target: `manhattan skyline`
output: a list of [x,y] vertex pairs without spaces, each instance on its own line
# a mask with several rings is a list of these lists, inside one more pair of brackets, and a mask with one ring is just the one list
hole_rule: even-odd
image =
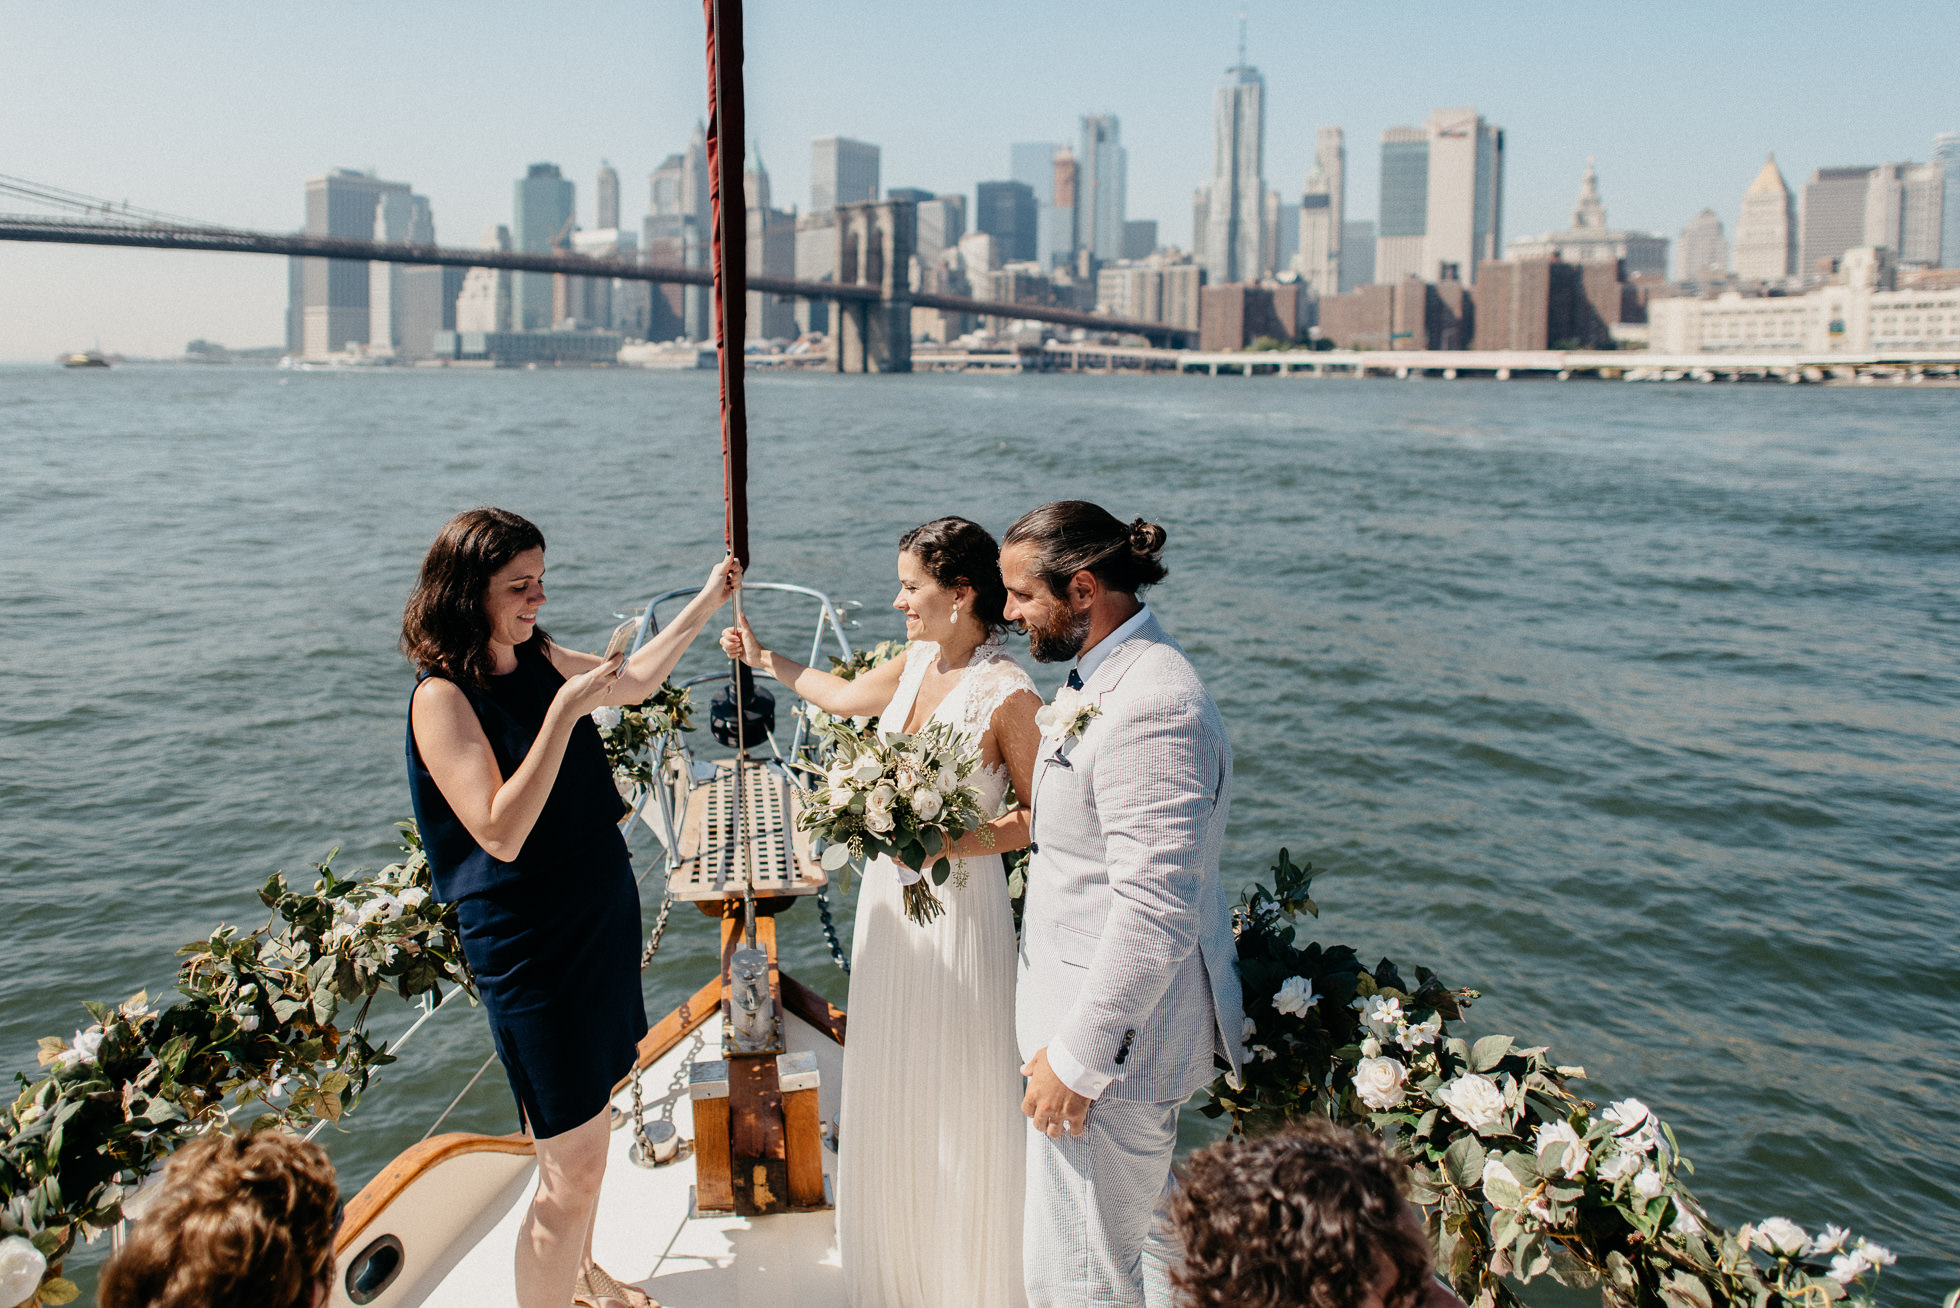
[[[373,168],[429,197],[440,241],[472,245],[486,225],[511,222],[511,185],[533,161],[554,161],[577,186],[577,221],[594,227],[594,182],[602,156],[617,168],[628,222],[645,211],[647,173],[684,143],[704,109],[699,6],[598,4],[546,14],[514,5],[426,6],[404,14],[361,3],[328,14],[286,14],[222,5],[193,29],[171,14],[16,12],[0,63],[0,110],[12,127],[0,170],[230,225],[292,231],[304,180],[334,167]],[[1297,204],[1321,126],[1347,131],[1349,219],[1375,218],[1382,129],[1419,123],[1436,105],[1467,104],[1507,130],[1505,237],[1565,227],[1587,155],[1595,155],[1613,225],[1673,236],[1706,206],[1733,232],[1743,192],[1770,149],[1795,185],[1815,167],[1929,157],[1934,133],[1960,128],[1939,42],[1911,41],[1911,32],[1943,30],[1943,8],[1908,4],[1885,15],[1886,40],[1855,62],[1825,36],[1854,19],[1827,6],[1735,5],[1715,14],[1671,3],[1621,18],[1507,4],[1468,20],[1438,5],[1338,14],[1270,0],[1250,5],[1247,56],[1267,85],[1266,184]],[[1237,54],[1237,5],[996,5],[983,13],[846,2],[817,11],[776,0],[753,0],[748,9],[749,134],[761,142],[779,203],[809,207],[809,140],[837,133],[881,146],[883,184],[973,195],[975,183],[1008,178],[1011,143],[1073,139],[1083,114],[1117,115],[1128,154],[1128,217],[1158,221],[1161,241],[1190,249],[1191,191],[1210,177],[1212,91]],[[174,354],[194,335],[244,347],[278,342],[286,273],[277,259],[0,245],[0,358],[32,360],[93,343],[134,354]]]

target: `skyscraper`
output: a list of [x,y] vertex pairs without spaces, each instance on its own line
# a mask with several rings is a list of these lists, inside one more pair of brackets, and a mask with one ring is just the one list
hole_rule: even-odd
[[1719,280],[1727,275],[1729,260],[1729,245],[1719,216],[1711,208],[1705,208],[1683,228],[1680,235],[1678,276],[1681,281],[1702,282]]
[[1374,281],[1378,284],[1395,284],[1410,276],[1422,276],[1425,265],[1424,249],[1429,211],[1428,186],[1430,143],[1426,132],[1417,128],[1395,127],[1382,131],[1378,227],[1374,247]]
[[619,179],[618,172],[603,159],[597,177],[596,192],[595,227],[599,229],[617,229],[620,225]]
[[1745,281],[1776,282],[1790,277],[1795,269],[1797,224],[1795,216],[1794,199],[1777,166],[1772,152],[1744,195],[1735,237],[1734,262],[1736,276]]
[[1940,162],[1925,164],[1908,164],[1903,167],[1901,191],[1901,230],[1899,256],[1901,263],[1939,266],[1941,262],[1945,219],[1945,168]]
[[1062,146],[1054,155],[1052,164],[1054,204],[1047,218],[1047,246],[1051,262],[1072,261],[1083,243],[1081,213],[1078,203],[1080,180],[1080,170],[1074,151]]
[[[371,174],[339,168],[305,183],[306,235],[407,240],[413,225],[413,201],[419,201],[426,221],[427,200],[412,195],[408,183],[382,181]],[[363,261],[306,259],[298,277],[301,297],[299,319],[302,353],[317,358],[372,341],[373,268],[388,268]],[[378,216],[384,197],[393,197],[387,216]]]
[[[711,249],[711,217],[710,184],[705,146],[705,125],[698,121],[685,152],[668,156],[650,176],[650,206],[642,227],[646,262],[673,264],[691,268],[707,268]],[[655,297],[667,300],[666,311],[657,304],[651,307],[652,329],[664,331],[677,319],[680,333],[693,340],[706,340],[713,330],[710,287],[666,285],[655,288]]]
[[[937,268],[944,251],[957,247],[965,233],[966,203],[964,195],[943,195],[917,204],[915,211],[915,253],[923,269]],[[923,289],[936,289],[929,285]]]
[[875,145],[833,135],[812,139],[812,188],[811,209],[813,213],[827,212],[841,204],[859,203],[878,200],[880,187],[880,148]]
[[1242,28],[1238,63],[1227,71],[1214,93],[1214,152],[1211,179],[1203,190],[1203,235],[1193,232],[1196,252],[1210,282],[1215,285],[1253,281],[1267,271],[1271,265],[1267,193],[1263,175],[1265,128],[1265,83],[1259,71],[1246,63]]
[[1803,188],[1801,220],[1801,254],[1797,272],[1807,281],[1817,278],[1821,263],[1838,259],[1847,249],[1866,244],[1866,227],[1874,166],[1818,168]]
[[1942,170],[1941,264],[1946,267],[1960,267],[1960,133],[1943,133],[1936,136],[1932,159]]
[[974,230],[995,236],[1000,242],[1003,260],[1010,262],[1028,261],[1036,258],[1038,246],[1037,234],[1038,208],[1034,190],[1025,183],[1011,180],[977,183]]
[[[1037,258],[1046,269],[1057,261],[1057,252],[1054,248],[1055,226],[1053,221],[1055,181],[1054,159],[1063,147],[1051,142],[1011,144],[1009,178],[1030,186],[1037,206]],[[1061,262],[1073,256],[1072,248],[1060,252]]]
[[1115,115],[1091,115],[1082,117],[1082,148],[1077,158],[1076,213],[1075,225],[1077,248],[1087,248],[1099,262],[1120,258],[1126,214],[1127,154],[1120,142],[1120,121]]
[[1342,226],[1342,241],[1343,257],[1340,269],[1340,291],[1344,293],[1374,281],[1375,261],[1377,242],[1377,225],[1373,220],[1347,221]]
[[1320,299],[1340,293],[1343,226],[1345,222],[1345,148],[1342,128],[1321,128],[1317,134],[1314,170],[1307,177],[1299,211],[1298,252],[1293,265]]
[[[386,351],[403,355],[427,353],[431,349],[434,329],[417,343],[411,337],[424,334],[410,327],[406,293],[409,269],[408,265],[378,262],[369,264],[370,306],[368,341],[370,351]],[[404,189],[377,193],[372,240],[383,242],[434,245],[435,236],[429,200]],[[428,289],[427,278],[417,278],[416,284]]]
[[[554,163],[534,163],[514,185],[513,244],[516,251],[548,253],[562,242],[568,242],[573,224],[575,194],[574,185]],[[550,329],[553,324],[553,276],[548,273],[517,272],[515,279],[513,310],[514,327],[521,331]]]
[[1424,124],[1429,147],[1427,165],[1427,210],[1423,266],[1419,275],[1429,281],[1443,280],[1451,267],[1465,284],[1475,283],[1477,263],[1500,257],[1504,154],[1504,130],[1489,124],[1471,107],[1435,109]]

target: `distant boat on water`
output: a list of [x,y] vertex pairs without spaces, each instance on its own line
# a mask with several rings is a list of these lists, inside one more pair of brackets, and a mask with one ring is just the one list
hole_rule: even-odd
[[97,348],[91,350],[66,354],[59,357],[60,364],[66,368],[107,368],[111,366],[111,359]]

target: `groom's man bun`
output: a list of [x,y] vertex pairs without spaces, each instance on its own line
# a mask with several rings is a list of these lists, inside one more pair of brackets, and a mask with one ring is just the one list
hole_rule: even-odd
[[1107,588],[1133,595],[1163,580],[1168,571],[1160,557],[1167,535],[1162,527],[1138,517],[1127,526],[1103,508],[1088,501],[1068,500],[1048,503],[1025,514],[1010,527],[1002,543],[1003,548],[1029,543],[1036,547],[1035,568],[1056,596],[1062,596],[1076,572],[1088,570]]

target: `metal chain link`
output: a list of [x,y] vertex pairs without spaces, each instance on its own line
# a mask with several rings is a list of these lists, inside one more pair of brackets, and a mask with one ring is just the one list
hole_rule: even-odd
[[653,929],[640,961],[640,970],[644,971],[650,964],[662,941],[674,901],[674,894],[669,890],[660,909]]
[[851,964],[841,947],[833,919],[826,889],[819,889],[815,894],[824,932],[832,958],[836,965],[848,975],[851,970]]
[[[665,896],[649,939],[640,961],[640,969],[642,973],[649,966],[662,942],[675,899],[671,889]],[[652,1158],[652,1145],[646,1134],[642,1090],[642,1069],[636,1069],[632,1079],[633,1113],[633,1127],[637,1145],[643,1149],[646,1157]]]

